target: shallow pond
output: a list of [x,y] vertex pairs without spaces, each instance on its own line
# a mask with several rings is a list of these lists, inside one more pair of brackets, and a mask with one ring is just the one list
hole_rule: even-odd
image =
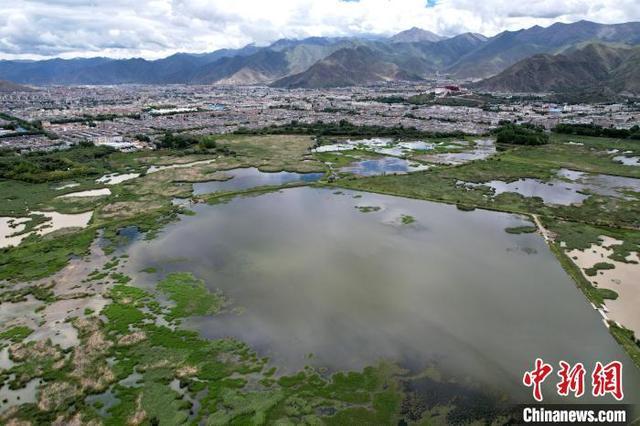
[[613,158],[614,161],[620,163],[624,165],[636,166],[640,166],[640,157],[639,157],[618,156],[617,156]]
[[334,152],[360,149],[375,152],[379,154],[402,157],[417,151],[425,151],[434,149],[435,143],[420,141],[406,141],[398,142],[391,138],[372,138],[366,139],[347,140],[343,142],[319,146],[312,151],[320,153],[325,152]]
[[560,169],[557,176],[582,184],[584,190],[592,192],[601,195],[625,197],[624,191],[629,191],[640,192],[640,179],[611,175],[586,173],[567,169]]
[[558,172],[558,179],[553,179],[547,182],[529,178],[524,178],[509,182],[496,180],[480,183],[472,183],[460,181],[457,184],[469,187],[487,186],[493,190],[494,195],[510,192],[517,193],[525,197],[539,197],[547,204],[566,205],[579,204],[589,197],[589,193],[628,199],[632,197],[624,193],[627,191],[640,192],[640,179],[600,174],[593,174],[561,168]]
[[16,389],[11,389],[10,385],[7,383],[0,387],[0,413],[1,413],[14,406],[23,404],[34,403],[37,401],[36,396],[38,388],[42,383],[42,379],[36,378],[26,383],[26,386]]
[[[462,212],[452,206],[396,197],[307,187],[236,199],[222,205],[195,205],[196,214],[170,225],[153,241],[139,240],[130,245],[128,271],[140,285],[152,285],[155,277],[137,272],[147,267],[159,267],[161,272],[190,271],[205,280],[210,289],[221,289],[232,303],[227,313],[191,319],[184,324],[210,338],[232,336],[248,343],[286,371],[294,371],[308,364],[337,369],[358,369],[382,359],[394,360],[416,370],[433,361],[459,378],[470,377],[489,386],[497,386],[517,399],[530,400],[530,391],[521,385],[523,370],[530,368],[537,356],[555,365],[561,359],[591,364],[618,359],[625,363],[626,395],[638,395],[639,372],[608,333],[600,317],[569,278],[538,234],[508,234],[504,228],[529,224],[525,219],[514,215],[485,211]],[[409,225],[402,225],[401,216],[410,214],[416,221]],[[543,384],[547,394],[551,396],[555,381]],[[364,214],[356,206],[380,207]]]
[[430,168],[426,165],[403,159],[394,157],[381,157],[379,158],[359,161],[355,162],[348,166],[339,169],[340,172],[351,173],[362,176],[368,176],[388,174],[399,174],[424,170]]
[[485,159],[496,153],[495,141],[492,139],[479,139],[474,141],[474,147],[463,152],[443,153],[426,156],[425,158],[435,163],[455,165],[463,164],[471,161]]
[[26,227],[32,219],[31,217],[0,217],[0,248],[19,245],[22,240],[26,238],[34,232],[39,235],[44,235],[65,228],[85,228],[88,224],[92,217],[94,211],[74,214],[65,214],[56,212],[32,211],[30,215],[44,216],[44,221],[38,225],[34,226],[32,231],[28,232],[24,232]]
[[119,400],[114,394],[111,388],[106,391],[102,393],[89,395],[85,398],[85,402],[89,405],[94,407],[102,417],[108,417],[108,410],[116,404]]
[[544,203],[551,204],[565,205],[578,204],[585,200],[589,196],[578,192],[584,189],[582,185],[575,183],[565,182],[558,180],[553,180],[549,182],[545,182],[535,179],[525,178],[510,182],[494,180],[478,184],[464,184],[470,186],[487,186],[491,188],[495,196],[508,192],[517,193],[525,197],[538,197],[542,199]]
[[26,225],[31,219],[27,217],[0,217],[0,248],[19,245],[20,243],[27,235],[19,234],[24,231]]
[[248,168],[241,168],[224,171],[223,173],[231,178],[223,181],[214,181],[200,182],[193,184],[193,191],[194,195],[208,194],[208,193],[232,191],[264,186],[277,186],[293,182],[311,182],[319,180],[325,174],[321,173],[298,173],[282,171],[283,172],[263,172],[253,167]]

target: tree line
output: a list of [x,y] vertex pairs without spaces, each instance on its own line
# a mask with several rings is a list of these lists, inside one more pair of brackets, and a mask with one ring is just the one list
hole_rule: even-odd
[[585,136],[604,137],[640,140],[640,126],[635,125],[629,129],[616,128],[612,127],[609,128],[593,124],[559,124],[552,130],[557,133]]

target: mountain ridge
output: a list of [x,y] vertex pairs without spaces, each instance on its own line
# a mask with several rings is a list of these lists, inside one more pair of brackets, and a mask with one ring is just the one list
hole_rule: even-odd
[[507,92],[563,92],[591,90],[606,90],[612,93],[628,92],[640,94],[640,74],[637,70],[640,66],[640,46],[632,47],[615,47],[600,43],[592,43],[578,49],[554,55],[546,54],[537,54],[519,61],[499,74],[474,84],[473,87],[484,90]]
[[431,42],[435,42],[440,41],[446,38],[427,30],[422,29],[417,27],[413,27],[409,29],[398,33],[389,38],[390,41],[395,43],[400,42],[420,42],[424,41]]
[[555,23],[547,27],[534,26],[529,28],[516,31],[505,31],[489,39],[486,44],[477,50],[460,58],[458,62],[447,71],[459,78],[480,77],[485,78],[498,73],[520,60],[538,53],[559,53],[570,48],[579,43],[598,41],[625,43],[631,45],[640,44],[640,22],[631,22],[619,24],[601,24],[583,20],[571,24]]
[[[416,27],[401,32],[389,37],[368,36],[348,37],[310,37],[298,40],[282,39],[263,47],[248,45],[239,49],[224,49],[202,54],[179,53],[152,61],[140,58],[114,59],[101,57],[78,59],[50,59],[42,61],[0,61],[0,78],[20,84],[42,85],[57,84],[173,84],[272,85],[280,87],[333,87],[340,84],[353,85],[406,79],[431,78],[436,75],[448,75],[458,79],[481,79],[496,75],[523,59],[540,54],[553,55],[571,51],[594,42],[630,46],[640,45],[640,22],[607,25],[586,21],[579,21],[571,24],[556,23],[546,27],[535,26],[517,31],[505,31],[492,37],[471,33],[465,33],[446,38]],[[632,68],[619,71],[620,78],[631,78],[636,74]]]

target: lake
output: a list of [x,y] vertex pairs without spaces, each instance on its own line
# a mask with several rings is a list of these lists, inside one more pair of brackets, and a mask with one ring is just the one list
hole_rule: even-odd
[[[601,318],[561,267],[539,234],[508,234],[504,228],[531,224],[525,218],[509,214],[478,210],[466,213],[448,205],[381,195],[305,187],[235,199],[222,205],[195,205],[196,216],[183,216],[179,222],[168,225],[153,241],[137,240],[130,245],[128,271],[141,286],[152,285],[159,277],[137,272],[147,267],[158,267],[161,275],[176,271],[191,271],[213,289],[221,289],[231,302],[228,310],[220,315],[194,318],[184,323],[209,338],[232,336],[246,342],[286,373],[311,365],[335,369],[359,369],[385,358],[417,372],[431,363],[462,380],[470,379],[508,393],[516,400],[531,401],[531,392],[521,384],[522,374],[539,357],[557,366],[557,361],[583,362],[589,371],[596,361],[623,360],[626,395],[638,395],[639,373],[608,332]],[[555,379],[544,383],[545,396],[551,399]],[[403,225],[402,216],[412,216],[416,222]]]

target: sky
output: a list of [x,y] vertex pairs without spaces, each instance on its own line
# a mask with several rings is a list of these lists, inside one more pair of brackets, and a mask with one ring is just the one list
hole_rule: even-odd
[[469,31],[491,36],[505,30],[516,30],[536,25],[547,26],[555,22],[573,22],[583,19],[604,23],[640,21],[640,0],[320,0],[0,0],[0,59],[33,59],[107,56],[121,58],[129,57],[160,58],[179,52],[208,52],[223,48],[238,48],[251,43],[265,45],[281,38],[302,38],[310,36],[349,36],[363,34],[390,35],[415,26],[447,37]]

